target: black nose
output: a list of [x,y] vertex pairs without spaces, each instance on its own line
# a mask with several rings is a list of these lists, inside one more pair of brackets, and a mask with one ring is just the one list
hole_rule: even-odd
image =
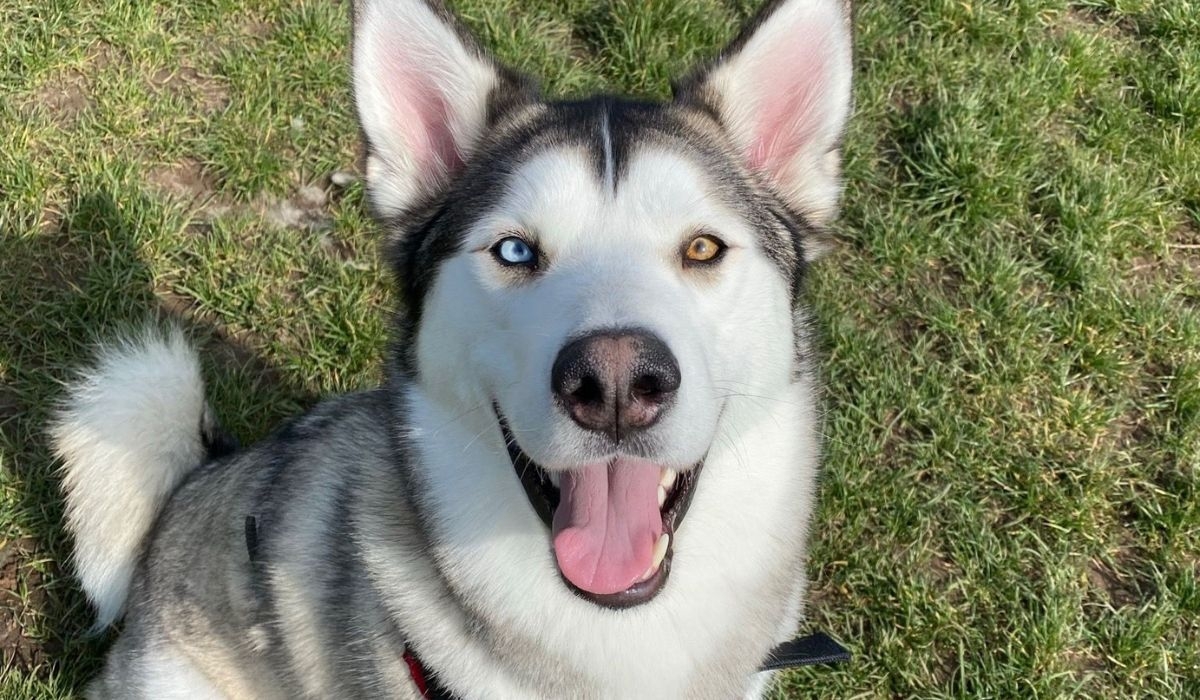
[[560,350],[552,369],[552,390],[563,408],[576,423],[587,430],[604,433],[615,441],[653,425],[670,406],[681,383],[681,375],[677,361],[665,343],[652,333],[637,329],[620,329],[594,332],[571,341]]

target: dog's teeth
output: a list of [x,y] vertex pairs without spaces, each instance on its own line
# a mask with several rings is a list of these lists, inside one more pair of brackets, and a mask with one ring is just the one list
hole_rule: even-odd
[[638,578],[637,583],[644,582],[653,576],[658,570],[665,557],[670,541],[670,535],[667,533],[663,533],[656,542],[655,546],[653,559],[651,564],[643,574]]
[[661,564],[664,559],[670,543],[670,535],[664,531],[660,536],[655,546],[651,569],[656,570]]
[[665,503],[667,496],[667,490],[660,484],[657,489],[658,503],[659,508],[662,508]]
[[660,480],[660,485],[665,491],[669,491],[675,483],[678,474],[675,470],[667,469],[663,469]]

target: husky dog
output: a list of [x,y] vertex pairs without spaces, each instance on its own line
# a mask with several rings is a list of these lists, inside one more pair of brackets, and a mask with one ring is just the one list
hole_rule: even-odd
[[805,545],[820,450],[818,388],[801,285],[839,199],[839,143],[850,108],[851,48],[847,9],[840,0],[783,0],[769,4],[727,50],[677,84],[672,101],[656,104],[605,96],[577,101],[544,101],[527,79],[497,64],[437,0],[362,0],[354,10],[353,75],[357,109],[368,146],[366,188],[400,286],[401,308],[382,388],[330,399],[255,446],[220,456],[196,358],[179,331],[149,332],[108,346],[74,385],[51,432],[61,459],[76,569],[102,627],[125,619],[93,698],[418,698],[426,681],[460,698],[758,698],[770,680],[757,670],[772,647],[794,634],[803,608]]

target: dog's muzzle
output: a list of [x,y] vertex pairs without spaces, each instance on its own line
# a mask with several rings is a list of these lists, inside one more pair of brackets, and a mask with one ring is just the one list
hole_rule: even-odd
[[[532,507],[548,528],[560,575],[574,594],[608,608],[628,608],[650,601],[661,591],[669,576],[676,535],[690,505],[704,460],[683,471],[660,468],[644,460],[618,457],[573,471],[561,472],[560,488],[554,484],[548,472],[533,461],[521,448],[503,415],[497,410],[498,422],[513,466]],[[608,519],[603,522],[591,522],[600,517]]]

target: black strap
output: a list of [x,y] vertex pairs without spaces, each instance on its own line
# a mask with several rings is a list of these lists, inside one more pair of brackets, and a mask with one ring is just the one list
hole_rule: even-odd
[[457,700],[455,696],[447,689],[438,682],[436,675],[428,672],[425,677],[427,686],[425,696],[426,700]]
[[[773,671],[800,666],[833,664],[850,661],[851,655],[848,650],[823,632],[816,632],[807,636],[790,640],[775,647],[768,655],[767,659],[760,667],[760,671]],[[427,689],[425,697],[429,700],[454,700],[455,696],[437,681],[436,675],[425,670],[425,678]]]
[[807,636],[794,639],[776,646],[759,669],[763,671],[769,671],[801,666],[831,664],[849,661],[852,655],[836,641],[823,632],[817,632]]
[[258,557],[258,550],[259,536],[257,519],[252,515],[246,515],[244,522],[244,532],[247,550],[251,563],[256,565]]

